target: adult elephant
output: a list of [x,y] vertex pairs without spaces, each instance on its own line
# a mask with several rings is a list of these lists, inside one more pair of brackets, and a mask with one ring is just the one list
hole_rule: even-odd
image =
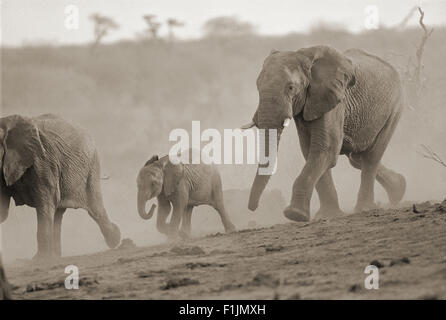
[[69,123],[59,117],[47,114],[34,118],[25,117],[18,115],[9,116],[0,119],[0,180],[1,185],[0,200],[0,224],[7,218],[9,211],[10,197],[14,199],[16,205],[26,205],[36,208],[37,214],[37,238],[38,250],[35,258],[45,258],[61,255],[61,225],[63,214],[67,208],[85,208],[99,226],[105,238],[107,245],[112,248],[118,245],[120,241],[120,232],[118,227],[109,220],[103,205],[100,182],[100,165],[97,151],[92,140],[84,129]]
[[[282,131],[292,117],[296,124],[301,149],[306,161],[301,173],[293,184],[291,203],[284,211],[286,217],[295,221],[308,221],[310,217],[310,200],[315,186],[320,200],[320,208],[316,215],[317,218],[329,218],[342,214],[330,169],[336,165],[339,154],[347,155],[353,167],[361,170],[361,182],[356,207],[356,212],[374,207],[374,184],[375,178],[387,191],[391,203],[398,203],[404,195],[406,184],[403,176],[381,165],[381,159],[398,122],[403,108],[402,97],[402,88],[398,73],[390,64],[375,56],[357,49],[350,49],[343,53],[327,46],[315,46],[294,51],[282,52],[273,50],[264,62],[263,67],[257,80],[257,86],[259,93],[259,104],[251,123],[241,128],[256,126],[260,129],[277,129],[277,147]],[[269,180],[270,175],[261,175],[258,170],[252,186],[248,208],[254,211],[257,207],[260,197]],[[269,156],[269,130],[266,130],[265,140],[260,143],[265,146],[266,155]]]

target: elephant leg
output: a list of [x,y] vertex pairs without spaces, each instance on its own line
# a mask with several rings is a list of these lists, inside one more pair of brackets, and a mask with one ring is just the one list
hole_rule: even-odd
[[231,221],[225,209],[224,204],[222,200],[219,200],[214,207],[219,214],[226,233],[229,233],[236,232],[236,228],[235,227]]
[[[386,191],[388,195],[390,203],[393,205],[397,204],[402,198],[405,192],[406,186],[406,181],[404,177],[400,174],[390,169],[385,167],[384,165],[380,164],[378,168],[376,179]],[[361,170],[361,165],[360,160],[355,160],[354,156],[350,156],[349,160],[352,166],[357,169]]]
[[357,201],[356,207],[355,208],[355,212],[358,212],[371,209],[376,208],[376,205],[374,201],[374,184],[377,174],[379,163],[362,162],[361,167],[361,181]]
[[294,182],[292,190],[292,197],[290,205],[284,210],[284,214],[288,219],[299,222],[305,222],[310,220],[310,203],[313,191],[317,182],[330,167],[330,160],[331,156],[327,153],[323,152],[319,156],[307,161],[301,173]]
[[100,185],[99,182],[99,178],[97,177],[90,176],[88,186],[87,185],[88,205],[87,210],[92,219],[97,223],[105,239],[106,243],[109,248],[114,248],[120,243],[121,237],[120,231],[117,225],[111,222],[104,207],[103,202]]
[[63,216],[66,210],[66,208],[58,208],[55,213],[54,219],[53,240],[53,250],[56,257],[61,257],[62,252],[61,247],[61,228]]
[[188,205],[186,208],[186,209],[182,218],[180,233],[181,237],[184,238],[189,238],[191,234],[191,217],[193,209],[193,206]]
[[404,176],[388,168],[381,164],[378,169],[377,180],[383,187],[388,195],[390,203],[394,205],[398,204],[402,199],[404,195],[406,188],[406,181]]
[[175,199],[172,200],[172,214],[168,226],[168,237],[174,241],[178,236],[179,228],[181,221],[183,218],[186,210],[188,206],[189,198],[189,191],[184,183],[177,186],[175,193]]
[[158,201],[159,209],[158,207],[156,226],[157,226],[157,230],[161,233],[168,235],[169,231],[168,225],[166,221],[172,209],[171,204],[169,201],[161,197],[158,197]]
[[4,270],[1,255],[1,251],[0,253],[0,300],[10,300],[11,298],[11,287],[7,280],[6,275]]
[[221,177],[218,175],[216,175],[216,180],[215,178],[213,188],[214,192],[213,205],[214,209],[219,213],[220,217],[226,233],[231,233],[236,231],[235,227],[231,221],[228,214],[227,213],[224,204],[224,199],[223,195]]
[[90,216],[98,225],[105,239],[106,243],[109,248],[115,248],[120,242],[120,231],[117,225],[111,222],[108,217],[104,208],[98,204],[97,206],[90,206],[87,210]]
[[52,258],[53,252],[53,235],[54,221],[55,209],[53,205],[41,205],[36,209],[37,213],[37,245],[38,249],[36,254],[33,259],[38,260]]
[[[292,190],[292,198],[289,206],[285,208],[284,215],[289,219],[295,221],[309,221],[310,217],[310,204],[312,193],[317,184],[318,193],[320,197],[321,205],[321,209],[338,213],[340,211],[338,203],[337,195],[331,175],[330,169],[336,165],[338,155],[342,146],[343,134],[343,112],[338,109],[334,109],[326,114],[321,118],[313,121],[311,125],[303,123],[296,123],[302,152],[306,160],[306,162],[300,174],[294,182]],[[321,178],[322,180],[318,185]]]
[[5,192],[6,188],[6,185],[2,182],[0,180],[0,224],[4,222],[7,218],[9,214],[10,199],[10,195],[9,194]]
[[[400,113],[398,113],[389,118],[387,122],[376,138],[372,147],[361,153],[351,156],[355,162],[360,162],[361,172],[361,183],[356,207],[355,208],[355,212],[359,212],[365,210],[376,207],[374,200],[374,183],[375,179],[378,179],[385,183],[389,179],[382,178],[389,176],[390,172],[385,170],[386,168],[380,164],[383,155],[392,136],[400,117]],[[378,176],[378,172],[381,172],[381,177]],[[403,198],[399,194],[397,198]],[[403,190],[405,190],[405,181]]]
[[338,217],[346,214],[340,209],[339,205],[337,192],[334,184],[332,176],[331,169],[328,169],[320,178],[316,185],[316,189],[319,197],[320,203],[320,208],[316,214],[315,217],[316,220],[323,219],[328,219]]
[[178,203],[175,203],[173,206],[172,214],[168,227],[168,234],[169,238],[173,239],[177,238],[181,221],[182,220],[186,210],[187,205],[182,202]]

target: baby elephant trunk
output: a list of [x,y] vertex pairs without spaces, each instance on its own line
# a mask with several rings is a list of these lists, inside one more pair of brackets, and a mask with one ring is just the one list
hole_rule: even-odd
[[152,204],[152,205],[148,213],[146,212],[145,207],[148,200],[144,193],[140,191],[138,191],[138,212],[141,218],[147,220],[151,218],[152,217],[156,207],[156,204]]

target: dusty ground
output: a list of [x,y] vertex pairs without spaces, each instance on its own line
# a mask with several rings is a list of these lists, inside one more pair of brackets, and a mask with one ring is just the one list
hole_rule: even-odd
[[[409,298],[446,299],[446,204],[418,205],[417,214],[411,207],[395,210],[373,210],[330,221],[280,224],[269,228],[245,230],[229,235],[220,234],[157,246],[137,248],[129,244],[117,249],[90,255],[64,258],[52,265],[33,264],[29,261],[16,262],[6,266],[16,299],[230,299],[377,299],[390,298],[405,299]],[[371,263],[380,266],[379,290],[365,290],[364,285],[364,268]],[[80,276],[80,290],[68,290],[64,289],[65,267],[71,264],[78,265]]]

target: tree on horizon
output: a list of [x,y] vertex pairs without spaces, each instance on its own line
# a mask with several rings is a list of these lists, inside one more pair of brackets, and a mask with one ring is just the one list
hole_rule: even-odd
[[90,15],[90,20],[92,20],[94,24],[94,37],[93,48],[97,47],[105,36],[110,33],[111,30],[115,30],[119,28],[119,24],[115,22],[112,18],[95,13],[95,14]]

